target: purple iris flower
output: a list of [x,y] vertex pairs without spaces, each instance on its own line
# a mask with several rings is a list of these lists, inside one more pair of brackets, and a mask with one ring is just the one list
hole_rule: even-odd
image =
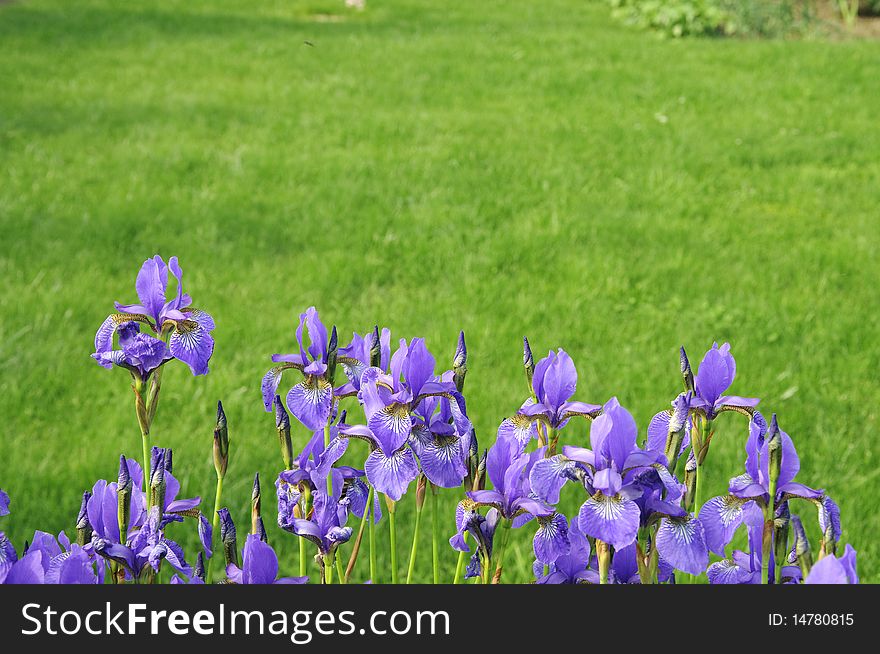
[[308,582],[308,577],[293,577],[277,578],[279,566],[276,554],[271,546],[261,540],[258,535],[251,534],[247,536],[242,553],[242,564],[240,568],[232,562],[226,568],[227,579],[231,582],[237,584],[303,584]]
[[745,409],[751,409],[757,405],[760,400],[756,398],[748,398],[724,394],[733,383],[736,371],[736,364],[728,342],[719,347],[715,342],[711,349],[706,353],[699,366],[695,381],[695,389],[696,395],[694,406],[704,410],[709,419],[713,419],[719,411],[723,410],[727,407]]
[[[380,333],[377,327],[373,332],[364,336],[354,333],[351,342],[346,346],[340,347],[338,353],[338,362],[342,365],[350,385],[349,390],[356,392],[360,390],[361,378],[365,370],[375,364],[381,371],[388,371],[390,362],[390,345],[391,333],[389,329],[383,328]],[[379,359],[374,362],[377,354]]]
[[471,578],[480,576],[483,568],[483,562],[491,560],[494,537],[501,515],[497,508],[491,508],[485,516],[479,513],[477,504],[472,499],[464,499],[458,505],[456,511],[456,523],[457,531],[449,540],[451,546],[458,551],[467,552],[471,551],[465,539],[465,534],[470,534],[477,545],[465,570],[465,578]]
[[[756,412],[750,422],[748,439],[746,445],[747,458],[745,466],[746,473],[730,480],[728,495],[711,498],[701,507],[699,517],[705,529],[707,543],[711,551],[722,556],[727,545],[746,516],[746,508],[760,503],[766,507],[772,500],[774,510],[782,503],[791,498],[800,498],[816,501],[823,497],[823,491],[815,490],[794,481],[799,468],[799,459],[791,438],[779,429],[774,415],[769,428],[761,415]],[[771,499],[769,495],[770,476],[769,467],[769,444],[774,433],[781,438],[781,457],[779,475],[777,480],[775,497]]]
[[[118,507],[118,494],[119,490],[117,481],[98,480],[93,486],[91,494],[86,504],[88,521],[95,535],[104,540],[119,544],[121,537],[119,528]],[[126,459],[125,464],[132,483],[131,494],[131,506],[126,534],[131,535],[145,523],[147,500],[142,490],[143,473],[139,464],[132,459]]]
[[[93,557],[86,549],[75,543],[71,543],[63,531],[56,538],[47,532],[36,531],[27,552],[20,562],[20,569],[7,577],[6,583],[74,584],[93,584],[100,583],[100,578],[96,571]],[[38,561],[42,571],[36,566]]]
[[148,564],[154,571],[158,571],[162,561],[166,560],[176,571],[189,577],[192,573],[192,567],[185,561],[183,549],[176,543],[165,537],[163,526],[163,521],[160,517],[159,507],[153,507],[146,525],[139,530],[130,541],[130,548],[134,555],[134,564],[131,568],[131,572],[139,572]]
[[[161,256],[157,255],[145,261],[137,277],[136,286],[139,303],[124,305],[116,302],[117,313],[111,314],[102,324],[96,333],[94,358],[106,369],[118,364],[140,375],[142,381],[154,370],[173,357],[188,365],[194,375],[206,374],[214,345],[211,333],[215,326],[213,319],[203,311],[192,308],[190,296],[183,293],[182,272],[176,257],[170,257],[167,266]],[[169,269],[178,282],[177,296],[167,299]],[[141,332],[140,324],[148,326],[158,338]],[[118,331],[120,349],[114,350],[113,345],[114,336]]]
[[483,490],[469,491],[467,496],[479,506],[490,506],[496,508],[504,519],[513,519],[525,514],[531,516],[544,518],[553,514],[553,508],[535,496],[530,485],[529,476],[532,469],[538,461],[543,460],[545,448],[541,448],[531,453],[524,452],[524,446],[518,439],[506,437],[500,434],[493,446],[489,449],[486,467],[489,478],[493,485],[493,490]]
[[859,579],[856,569],[856,552],[851,545],[847,544],[843,555],[839,558],[833,555],[827,555],[814,564],[804,580],[804,584],[859,584]]
[[18,560],[17,552],[7,536],[4,532],[0,531],[0,584],[4,583],[7,576],[14,565]]
[[469,452],[472,427],[466,413],[464,398],[455,388],[451,370],[438,376],[434,374],[435,360],[421,339],[413,339],[409,345],[403,339],[390,361],[390,375],[375,367],[367,368],[362,375],[358,397],[364,407],[368,425],[339,425],[340,434],[364,440],[370,444],[371,451],[364,465],[367,478],[377,491],[396,501],[405,494],[410,484],[420,473],[414,452],[419,455],[425,475],[437,486],[452,487],[459,485],[467,473],[466,458]]
[[[748,552],[735,550],[730,558],[711,564],[706,571],[710,584],[760,584],[762,569],[762,534],[764,526],[764,513],[755,501],[748,501],[741,507],[739,523],[746,525],[748,537]],[[798,583],[801,578],[801,570],[795,566],[783,566],[780,577],[788,583]],[[775,565],[775,554],[771,548],[769,565],[772,570]]]
[[293,518],[292,532],[310,541],[317,546],[319,553],[323,556],[332,554],[338,546],[346,542],[351,538],[352,528],[344,526],[348,516],[348,510],[344,503],[340,503],[341,495],[342,477],[334,470],[333,496],[328,496],[326,492],[320,489],[316,490],[313,496],[313,511],[310,519]]
[[591,485],[594,493],[581,507],[578,518],[580,529],[588,536],[602,540],[620,550],[635,541],[638,532],[641,514],[640,507],[634,500],[642,495],[643,489],[632,482],[639,472],[665,460],[662,454],[639,448],[636,444],[638,432],[635,421],[629,412],[620,405],[616,398],[611,398],[602,409],[602,413],[591,423],[590,438],[592,450],[568,446],[564,447],[564,454],[568,459],[585,464],[591,477]]
[[[578,526],[578,521],[574,519],[571,523],[568,535],[570,545],[567,552],[560,555],[548,564],[540,560],[536,560],[533,570],[538,584],[567,584],[590,583],[597,584],[600,576],[596,570],[590,568],[591,560],[591,549],[589,541]],[[543,574],[545,566],[547,567],[547,575]]]
[[[460,486],[468,473],[467,460],[471,451],[473,434],[472,429],[464,433],[459,432],[462,421],[457,421],[453,411],[453,407],[466,415],[463,398],[454,400],[441,396],[433,396],[424,398],[413,417],[413,425],[409,440],[409,444],[421,463],[422,470],[429,481],[437,487],[450,488]],[[454,372],[448,371],[439,377],[442,384],[452,382]]]
[[403,339],[390,361],[390,375],[375,367],[365,370],[361,379],[361,388],[358,396],[364,408],[369,428],[385,456],[390,457],[407,443],[413,429],[413,418],[421,418],[422,422],[430,427],[437,404],[432,398],[444,398],[448,400],[447,406],[456,433],[460,435],[470,433],[471,423],[467,417],[464,398],[456,389],[450,374],[435,375],[435,359],[428,350],[423,339],[415,338],[408,344]]
[[[576,416],[595,417],[602,406],[571,400],[577,388],[577,371],[571,358],[564,350],[560,349],[555,353],[550,351],[547,357],[541,359],[535,367],[531,382],[535,400],[528,400],[518,412],[531,420],[540,419],[554,429],[564,427],[570,417]],[[532,436],[531,430],[525,431],[522,421],[518,424],[513,420],[508,424],[504,424],[505,431],[512,429],[516,431],[519,439],[525,438],[527,433]]]
[[9,509],[10,499],[8,495],[4,490],[0,489],[0,517],[7,515],[10,513]]
[[[286,403],[289,410],[305,427],[312,431],[323,429],[331,419],[334,399],[354,394],[356,390],[352,388],[333,389],[330,366],[331,356],[336,357],[335,338],[335,327],[329,339],[327,329],[321,321],[315,307],[311,307],[300,315],[296,335],[299,352],[291,354],[276,354],[271,357],[273,362],[279,364],[271,369],[264,375],[261,385],[265,409],[270,413],[284,370],[295,369],[302,373],[303,380],[291,388],[286,397]],[[308,338],[308,346],[304,341],[304,331]]]
[[346,493],[342,501],[346,501],[351,511],[361,518],[366,505],[366,496],[359,500],[359,494],[365,485],[359,479],[364,476],[364,471],[348,466],[333,466],[343,456],[348,446],[348,439],[340,436],[340,430],[346,426],[341,424],[331,426],[330,431],[331,441],[325,449],[323,431],[317,431],[293,463],[293,469],[280,472],[275,485],[278,504],[278,524],[283,529],[293,532],[295,512],[301,501],[304,488],[308,487],[312,491],[325,489],[327,476],[333,473],[335,481],[345,486]]

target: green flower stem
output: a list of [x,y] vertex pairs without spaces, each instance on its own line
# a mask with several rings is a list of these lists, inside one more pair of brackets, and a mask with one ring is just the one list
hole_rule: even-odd
[[440,573],[439,554],[440,550],[439,535],[439,513],[438,500],[439,490],[432,483],[430,488],[431,492],[432,528],[432,553],[433,575],[433,584],[440,584]]
[[[299,576],[307,576],[308,557],[306,539],[302,537],[299,537]],[[303,513],[303,518],[308,520],[308,514],[310,509],[311,497],[311,492],[309,487],[306,485],[303,493],[304,500]]]
[[372,486],[370,486],[364,511],[349,561],[345,573],[346,584],[352,573],[359,555],[367,522],[371,520],[370,515],[370,509],[372,505],[373,490]]
[[417,553],[421,518],[423,507],[419,507],[417,503],[416,509],[416,513],[414,529],[411,549],[406,581],[407,585],[411,584],[413,575]]
[[[462,580],[462,576],[464,569],[464,563],[467,552],[461,551],[460,550],[457,562],[453,582],[453,584],[460,584]],[[467,532],[463,535],[466,543],[469,535],[469,534]]]
[[512,521],[504,517],[499,524],[500,534],[500,542],[493,558],[494,568],[494,573],[491,579],[491,584],[500,584],[501,577],[503,573],[503,564],[511,529]]
[[322,580],[325,585],[333,585],[333,557],[329,554],[325,554],[323,557],[322,576]]
[[[219,511],[221,503],[223,486],[223,477],[218,476],[216,485],[215,498],[212,526],[212,541],[214,536],[219,534]],[[215,548],[215,555],[209,560],[207,574],[207,581],[210,585],[212,579],[213,567],[213,563],[216,556],[217,549]]]
[[385,500],[388,511],[389,523],[390,550],[391,566],[391,583],[397,585],[398,581],[396,533],[395,515],[396,509],[396,503],[386,495]]
[[374,490],[371,485],[368,497],[368,504],[370,517],[368,523],[369,551],[370,579],[372,583],[379,583],[377,576],[377,551],[375,541],[375,504],[373,499],[374,495]]
[[344,567],[343,568],[342,558],[339,554],[339,550],[337,549],[333,556],[335,560],[337,574],[340,585],[345,585],[347,582],[347,578]]

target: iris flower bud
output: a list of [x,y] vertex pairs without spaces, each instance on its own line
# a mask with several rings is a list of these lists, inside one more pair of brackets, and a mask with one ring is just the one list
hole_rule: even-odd
[[532,381],[535,368],[535,365],[532,353],[527,337],[523,337],[523,364],[525,369],[528,385],[531,392],[532,389]]
[[788,558],[788,563],[799,565],[802,571],[803,576],[806,577],[813,564],[812,555],[809,541],[802,523],[799,517],[795,515],[791,519],[791,525],[794,538],[794,544]]
[[424,505],[427,488],[427,479],[424,474],[420,474],[417,480],[416,493],[416,507],[417,511],[421,511]]
[[487,460],[488,450],[484,450],[483,454],[478,463],[474,490],[481,490],[485,489],[487,468]]
[[381,367],[381,343],[378,325],[376,325],[373,332],[370,353],[370,365],[373,367]]
[[[776,414],[773,413],[767,435],[768,443],[767,448],[769,469],[768,470],[771,488],[774,490],[780,473],[782,456],[782,444],[781,433],[777,421]],[[771,497],[770,499],[771,505],[775,498]]]
[[218,402],[217,416],[216,425],[214,431],[214,441],[213,452],[215,469],[218,477],[221,479],[225,477],[228,464],[229,446],[227,420],[225,413],[222,406],[222,402]]
[[204,556],[204,552],[199,552],[196,561],[194,568],[194,576],[201,580],[202,582],[206,582],[206,572]]
[[88,519],[87,506],[88,502],[92,495],[90,491],[84,491],[82,498],[81,507],[78,514],[75,527],[76,531],[76,542],[82,547],[92,540],[92,527]]
[[150,506],[161,508],[165,506],[165,495],[166,487],[164,458],[165,460],[165,451],[160,448],[154,447],[149,478],[150,482]]
[[291,436],[291,426],[289,416],[281,400],[280,396],[276,395],[274,403],[275,405],[276,427],[278,434],[282,459],[286,470],[292,470],[294,456]]
[[220,522],[220,536],[225,558],[226,565],[232,563],[239,565],[238,557],[236,528],[227,507],[218,511]]
[[782,502],[775,511],[774,528],[775,561],[784,561],[788,553],[788,539],[791,521],[791,513],[787,502]]
[[259,477],[259,473],[256,473],[253,484],[251,502],[251,510],[252,523],[251,534],[259,534],[259,530],[258,525],[261,521],[261,490]]
[[117,492],[118,522],[120,533],[120,539],[121,543],[126,543],[126,533],[130,518],[131,501],[133,485],[128,468],[126,458],[121,455],[117,485]]
[[255,533],[263,543],[268,543],[268,536],[262,517],[259,517],[257,521]]
[[685,391],[694,391],[695,389],[694,376],[684,347],[680,347],[680,369],[684,385]]
[[684,480],[686,489],[684,500],[684,506],[688,511],[693,507],[695,499],[697,462],[692,449],[686,463]]
[[333,384],[337,365],[338,351],[338,337],[336,325],[333,325],[329,339],[326,365],[327,363],[327,378],[331,385]]
[[673,413],[670,419],[669,426],[669,431],[664,452],[668,462],[668,469],[673,475],[681,452],[681,446],[685,436],[686,425],[688,418],[689,404],[687,395],[681,394],[673,403]]
[[456,389],[460,394],[463,390],[467,370],[467,349],[465,339],[464,331],[460,331],[456,352],[453,361],[453,379]]

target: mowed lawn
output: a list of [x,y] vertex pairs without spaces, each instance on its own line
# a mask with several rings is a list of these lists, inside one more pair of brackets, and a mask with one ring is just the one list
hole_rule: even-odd
[[[0,523],[19,548],[35,529],[72,531],[82,492],[100,478],[114,478],[120,452],[140,458],[140,441],[126,372],[102,370],[90,357],[95,330],[117,301],[133,302],[135,273],[148,255],[180,256],[187,290],[217,321],[210,375],[195,379],[182,364],[167,367],[153,437],[173,450],[185,496],[201,495],[213,507],[212,427],[217,399],[227,407],[233,451],[224,495],[242,534],[247,531],[251,481],[257,470],[264,480],[264,515],[285,574],[294,573],[296,540],[275,526],[273,482],[280,467],[273,417],[263,411],[258,385],[272,353],[292,351],[297,314],[312,304],[344,335],[387,325],[396,337],[424,336],[442,365],[450,363],[459,328],[466,331],[470,354],[466,395],[482,446],[491,445],[498,423],[526,398],[520,339],[528,334],[536,353],[563,346],[579,366],[578,400],[601,403],[616,394],[642,427],[680,391],[677,347],[685,344],[695,365],[713,340],[730,341],[738,364],[734,393],[763,398],[762,411],[775,412],[801,453],[800,482],[827,489],[843,508],[843,540],[857,547],[863,581],[880,581],[880,497],[878,291],[880,224],[877,41],[662,40],[611,21],[606,3],[575,0],[369,1],[365,12],[345,10],[343,1],[161,0],[140,5],[93,0],[22,0],[0,4],[0,483],[11,494],[13,514]],[[742,472],[746,421],[725,413],[710,451],[706,497],[725,491],[728,478]],[[507,575],[518,582],[531,579],[531,528],[515,531]],[[399,560],[406,565],[412,525],[412,493],[400,505]],[[444,491],[443,542],[452,534],[457,490]],[[189,522],[169,530],[195,554],[195,525]],[[430,541],[425,527],[417,577],[429,579]],[[585,422],[563,432],[569,443],[587,444]],[[573,487],[564,495],[564,511],[573,516],[582,498]],[[815,508],[801,503],[799,511],[816,539]],[[443,546],[444,578],[451,579],[456,556]],[[345,462],[360,466],[366,449],[356,442]],[[385,521],[376,533],[387,561]],[[294,435],[300,448],[308,436],[301,427]]]

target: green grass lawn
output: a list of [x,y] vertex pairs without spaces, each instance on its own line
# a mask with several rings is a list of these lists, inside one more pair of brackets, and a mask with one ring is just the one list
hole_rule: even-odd
[[[0,4],[0,485],[13,497],[13,514],[0,523],[19,548],[35,529],[71,531],[83,489],[116,473],[119,452],[140,458],[140,441],[126,372],[99,368],[89,357],[95,330],[117,301],[134,301],[134,277],[142,261],[153,254],[179,255],[194,302],[214,315],[216,346],[209,376],[193,378],[183,365],[168,366],[153,434],[159,444],[175,448],[175,470],[187,495],[213,498],[212,431],[216,400],[224,400],[233,448],[225,497],[244,534],[253,472],[263,476],[266,521],[286,574],[294,573],[295,539],[275,527],[272,483],[280,467],[273,417],[263,412],[258,384],[272,353],[291,350],[297,314],[312,303],[345,335],[384,324],[396,337],[424,336],[441,362],[451,361],[458,329],[466,330],[470,356],[466,396],[482,445],[490,445],[500,419],[514,412],[525,397],[520,338],[527,333],[537,353],[564,346],[579,367],[578,399],[598,403],[616,394],[642,426],[679,391],[677,348],[684,343],[695,364],[714,340],[730,340],[739,365],[735,393],[760,397],[800,448],[802,482],[827,489],[842,507],[844,538],[859,550],[862,580],[880,582],[878,405],[880,240],[877,42],[661,40],[612,21],[606,3],[575,0],[369,1],[366,12],[346,11],[342,1],[160,0],[139,6],[95,0],[23,0]],[[743,465],[746,424],[740,415],[724,414],[710,452],[706,496],[720,493]],[[530,529],[513,533],[511,580],[530,579]],[[412,494],[401,505],[400,560],[407,560]],[[444,494],[443,540],[450,537],[457,490]],[[425,528],[419,579],[429,575],[430,545]],[[172,526],[176,538],[194,546],[195,527]],[[586,444],[586,424],[565,431],[569,443]],[[562,503],[571,516],[581,500],[572,488]],[[450,579],[456,556],[443,547],[444,574]],[[815,524],[814,508],[801,506],[806,523]]]

